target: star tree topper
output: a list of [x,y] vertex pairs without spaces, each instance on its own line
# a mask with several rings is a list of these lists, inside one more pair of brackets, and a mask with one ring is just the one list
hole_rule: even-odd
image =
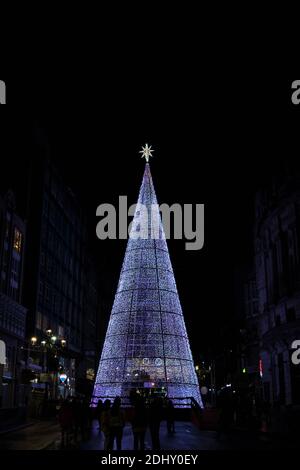
[[142,149],[139,153],[143,154],[142,155],[141,158],[145,158],[147,163],[149,162],[149,158],[153,156],[151,153],[155,151],[150,149],[152,149],[152,146],[149,147],[147,143],[146,142],[145,147],[142,147]]

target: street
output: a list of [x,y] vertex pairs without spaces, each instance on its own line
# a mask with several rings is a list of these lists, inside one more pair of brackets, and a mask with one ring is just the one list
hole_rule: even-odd
[[[199,431],[191,422],[177,422],[175,435],[170,436],[168,435],[165,422],[162,421],[160,431],[161,450],[195,450],[199,451],[210,450],[272,450],[280,448],[285,449],[296,447],[289,439],[285,439],[263,436],[262,434],[256,435],[251,433],[235,431],[229,434],[218,437],[216,431]],[[60,429],[57,423],[53,422],[36,422],[24,428],[4,434],[0,436],[0,450],[60,450]],[[94,450],[103,450],[103,445],[104,441],[102,433],[99,433],[98,427],[98,423],[94,420],[88,440],[80,441],[76,443],[71,439],[68,451],[77,450],[87,451]],[[130,423],[125,425],[122,444],[122,450],[133,450],[133,437]],[[145,443],[146,450],[151,450],[151,441],[149,431],[147,431]]]

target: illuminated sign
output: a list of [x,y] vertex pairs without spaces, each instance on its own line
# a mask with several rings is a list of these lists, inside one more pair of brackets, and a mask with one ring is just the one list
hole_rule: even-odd
[[263,363],[261,359],[259,361],[259,372],[261,379],[263,376]]
[[64,383],[67,379],[67,375],[65,373],[61,373],[60,375],[59,373],[59,378],[62,383]]

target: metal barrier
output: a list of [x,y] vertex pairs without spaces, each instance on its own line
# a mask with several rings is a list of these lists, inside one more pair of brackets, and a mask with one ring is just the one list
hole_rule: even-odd
[[[175,408],[181,408],[192,409],[198,412],[201,412],[201,407],[193,397],[174,397],[168,396],[164,398],[167,400],[172,400],[173,404]],[[91,406],[95,407],[100,399],[103,403],[107,399],[113,402],[116,397],[114,396],[99,396],[93,395],[91,399]],[[129,396],[120,396],[121,402],[123,408],[132,407],[132,403]],[[146,398],[146,405],[152,399]]]

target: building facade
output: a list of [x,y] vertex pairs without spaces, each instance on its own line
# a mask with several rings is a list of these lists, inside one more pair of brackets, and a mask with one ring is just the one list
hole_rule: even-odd
[[253,280],[254,290],[251,294],[248,303],[255,307],[248,317],[248,324],[252,324],[256,331],[258,339],[258,348],[254,349],[252,362],[257,364],[260,381],[261,393],[264,399],[274,404],[287,405],[300,405],[300,366],[294,365],[291,359],[292,351],[291,347],[294,340],[300,340],[300,199],[299,180],[295,177],[287,179],[284,183],[274,182],[271,188],[257,192],[255,210],[255,266]]
[[21,382],[22,364],[21,349],[24,345],[26,322],[26,309],[22,304],[23,275],[25,240],[26,226],[24,221],[17,215],[15,199],[14,195],[12,191],[8,191],[4,198],[0,198],[0,337],[1,349],[0,372],[0,408],[16,408],[24,404],[24,392]]
[[239,387],[243,389],[244,393],[249,393],[253,395],[258,399],[262,398],[261,368],[260,353],[259,324],[260,318],[258,305],[258,294],[256,282],[256,274],[255,269],[247,267],[241,273],[241,289],[242,291],[240,309],[242,312],[239,323],[240,326],[239,331],[237,362],[237,370]]
[[90,396],[92,395],[97,365],[98,365],[99,353],[99,313],[101,309],[99,301],[99,290],[97,280],[98,279],[93,259],[89,253],[86,254],[84,266],[85,266],[84,275],[84,289],[83,308],[84,322],[82,332],[82,341],[83,359],[81,363],[82,370],[78,388],[84,394]]
[[[86,356],[86,350],[90,355],[92,350],[95,354],[95,345],[87,344],[87,337],[93,338],[96,330],[93,319],[97,313],[97,301],[91,306],[93,297],[86,293],[94,287],[93,295],[97,297],[97,279],[87,267],[87,227],[84,213],[76,198],[57,169],[46,157],[34,162],[31,169],[27,211],[28,219],[28,246],[25,269],[26,278],[25,287],[25,303],[28,307],[27,330],[28,341],[31,337],[37,338],[37,344],[41,343],[47,331],[55,338],[56,350],[56,361],[47,351],[46,360],[42,349],[37,347],[30,350],[28,367],[37,374],[36,383],[32,386],[43,393],[46,386],[50,399],[84,391],[83,383],[87,380],[87,369],[94,369]],[[89,298],[89,303],[84,302],[85,298]],[[64,341],[64,348],[60,347]]]

